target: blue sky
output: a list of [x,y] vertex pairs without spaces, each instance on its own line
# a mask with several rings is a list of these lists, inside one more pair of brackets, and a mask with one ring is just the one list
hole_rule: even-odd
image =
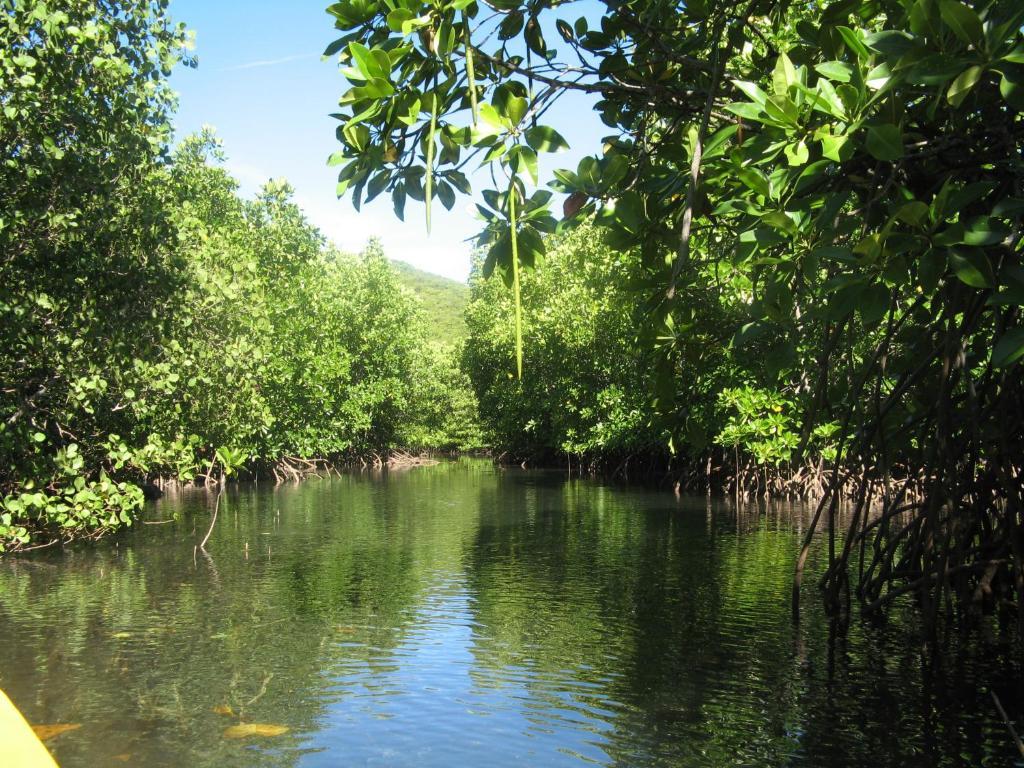
[[[296,188],[296,200],[312,222],[345,251],[359,251],[371,236],[380,236],[388,256],[412,263],[419,268],[460,280],[468,275],[471,245],[464,241],[478,231],[479,225],[471,199],[460,197],[451,213],[436,205],[431,236],[426,235],[421,206],[409,201],[404,224],[393,213],[389,196],[383,195],[357,213],[349,201],[335,198],[336,169],[327,168],[326,159],[336,148],[334,133],[337,122],[329,117],[347,84],[333,61],[322,62],[319,54],[337,35],[325,10],[328,0],[250,0],[244,3],[221,0],[171,0],[171,14],[195,32],[199,67],[195,70],[179,68],[170,81],[180,98],[176,127],[178,137],[200,130],[204,124],[214,126],[225,146],[228,170],[241,182],[243,194],[252,195],[268,178],[285,178]],[[571,152],[541,159],[548,174],[555,167],[574,166],[581,154],[597,152],[603,128],[586,103],[575,97],[551,110],[549,120],[574,146]]]

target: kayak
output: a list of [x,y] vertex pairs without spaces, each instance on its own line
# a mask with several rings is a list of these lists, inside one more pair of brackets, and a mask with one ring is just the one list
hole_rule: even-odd
[[57,764],[19,711],[2,690],[0,690],[0,766],[7,768],[58,768]]

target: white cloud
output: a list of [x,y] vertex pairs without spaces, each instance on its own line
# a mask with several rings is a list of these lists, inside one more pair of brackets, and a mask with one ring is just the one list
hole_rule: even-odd
[[[473,243],[464,241],[477,233],[477,222],[470,217],[469,204],[447,212],[440,204],[434,207],[432,233],[428,236],[425,229],[423,205],[408,201],[405,222],[394,214],[390,199],[387,194],[356,212],[349,199],[339,200],[331,198],[329,194],[312,196],[297,190],[293,200],[302,209],[309,221],[340,249],[350,253],[359,253],[371,238],[379,237],[387,257],[407,262],[420,269],[461,281],[466,280],[469,273]],[[251,197],[274,175],[260,166],[229,158],[225,163],[226,170],[240,183],[242,195]]]
[[232,159],[230,155],[224,163],[224,167],[230,175],[238,181],[241,187],[241,191],[244,196],[252,196],[273,176],[264,169],[256,165]]
[[435,213],[431,236],[427,235],[423,218],[423,207],[409,203],[405,222],[397,219],[386,196],[357,212],[347,199],[343,201],[314,199],[298,193],[294,201],[303,209],[311,222],[316,226],[343,251],[354,253],[361,251],[371,237],[379,237],[385,252],[390,258],[406,261],[420,269],[461,281],[468,277],[472,244],[463,241],[474,233],[472,221],[467,222],[465,217],[442,209]]
[[274,59],[262,60],[258,60],[222,68],[222,72],[245,70],[249,69],[274,66],[294,61],[303,60],[307,60],[319,58],[318,54],[296,54]]

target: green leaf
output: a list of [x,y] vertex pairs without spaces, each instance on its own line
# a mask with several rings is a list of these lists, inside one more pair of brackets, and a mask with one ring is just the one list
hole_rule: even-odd
[[462,193],[468,195],[472,194],[472,187],[465,174],[460,171],[450,170],[445,173],[446,180],[456,189]]
[[528,111],[528,103],[526,99],[518,96],[510,96],[499,106],[499,110],[503,107],[504,110],[503,115],[513,127],[518,125]]
[[751,189],[767,198],[771,198],[770,185],[768,179],[759,169],[749,166],[740,169],[737,173],[738,178],[747,186]]
[[866,147],[869,153],[878,160],[892,162],[903,158],[904,152],[902,135],[898,126],[889,124],[868,127],[866,142]]
[[924,225],[927,220],[929,208],[925,203],[916,200],[906,203],[900,207],[895,214],[895,218],[908,224],[915,227],[920,227]]
[[436,187],[436,193],[443,206],[450,211],[453,207],[455,203],[455,194],[451,185],[444,181],[438,180]]
[[499,143],[492,147],[482,161],[481,166],[486,165],[503,156],[509,151],[509,146],[503,143]]
[[836,90],[829,80],[820,77],[813,93],[814,98],[812,103],[815,109],[819,110],[838,118],[841,120],[846,120],[846,106]]
[[532,15],[526,25],[524,38],[527,45],[530,50],[542,57],[547,57],[547,48],[540,25]]
[[785,155],[790,166],[803,166],[809,160],[809,152],[805,142],[801,140],[796,144],[787,144],[785,148]]
[[544,241],[540,234],[531,226],[523,226],[518,233],[518,250],[520,259],[523,264],[528,267],[535,267],[538,261],[544,256],[546,251]]
[[371,136],[369,128],[361,124],[348,124],[342,130],[342,134],[350,146],[361,152],[365,149],[370,140]]
[[552,172],[555,177],[555,181],[550,182],[549,186],[556,191],[566,193],[570,193],[576,191],[581,185],[579,178],[575,173],[566,169],[556,169]]
[[370,181],[367,186],[365,202],[370,202],[382,192],[390,179],[390,173],[387,171],[382,171],[374,176]]
[[[736,135],[739,127],[734,124],[720,129],[706,140],[703,150],[703,158],[710,159],[717,155],[718,151],[726,146],[728,141]],[[623,178],[628,170],[628,161],[623,173]],[[616,155],[615,158],[626,159],[620,155]]]
[[999,368],[1009,367],[1024,356],[1024,327],[1017,327],[1008,330],[997,340],[993,348],[991,360],[994,367]]
[[617,226],[628,232],[639,233],[647,223],[642,201],[636,192],[628,192],[608,206],[607,210],[612,216]]
[[346,45],[346,38],[343,37],[336,40],[329,44],[325,49],[322,55],[324,58],[332,56],[340,51]]
[[763,335],[768,329],[764,323],[755,321],[743,325],[735,334],[732,341],[732,345],[737,348],[741,348]]
[[888,312],[890,303],[890,292],[885,286],[877,283],[864,288],[860,296],[858,310],[865,325],[873,325],[880,321]]
[[525,137],[528,145],[538,152],[560,152],[569,149],[569,145],[565,140],[555,129],[545,126],[538,126],[528,129],[525,133]]
[[379,99],[394,94],[394,86],[384,78],[377,77],[367,81],[364,86],[356,87],[351,90],[352,95],[356,100],[371,99]]
[[406,199],[405,184],[399,183],[392,192],[393,207],[396,215],[400,220],[404,221],[404,208]]
[[516,9],[506,16],[498,28],[498,38],[501,40],[508,40],[515,37],[521,32],[525,22],[525,17],[522,12]]
[[825,307],[826,316],[832,321],[839,321],[849,316],[859,307],[864,286],[859,282],[854,282],[844,286],[831,296]]
[[511,123],[506,117],[499,113],[495,106],[488,103],[484,103],[479,106],[480,116],[485,123],[500,131],[507,130],[511,127]]
[[857,259],[853,254],[852,250],[846,247],[834,246],[821,246],[812,250],[811,255],[817,259],[829,259],[839,261],[845,263],[856,263]]
[[872,90],[877,91],[882,89],[891,80],[892,73],[887,63],[882,63],[869,71],[865,77],[865,84]]
[[377,58],[373,56],[370,50],[365,46],[355,42],[349,44],[349,51],[350,55],[356,64],[360,72],[369,80],[376,78],[386,78],[388,73],[382,69]]
[[1024,212],[1024,198],[1018,198],[1008,197],[999,201],[994,207],[992,211],[993,216],[1008,218],[1018,216]]
[[762,221],[780,231],[791,234],[797,231],[796,225],[792,218],[783,211],[775,210],[767,213],[762,216]]
[[521,145],[517,145],[509,151],[508,156],[509,162],[514,172],[518,174],[528,173],[535,185],[538,181],[538,159],[534,150],[527,146]]
[[769,116],[776,120],[781,124],[790,127],[796,128],[799,124],[799,112],[794,102],[787,97],[774,96],[769,98],[765,106],[765,109]]
[[942,20],[962,42],[970,44],[979,44],[983,38],[983,29],[981,21],[977,13],[964,3],[959,0],[939,0],[939,9]]
[[768,97],[766,93],[759,88],[756,84],[745,81],[734,80],[733,84],[753,101],[763,107],[767,103]]
[[405,8],[398,8],[388,13],[386,20],[389,28],[394,32],[402,34],[409,34],[417,24],[415,22],[416,17],[413,12]]
[[815,70],[822,75],[832,81],[844,83],[849,83],[854,72],[853,67],[848,63],[840,61],[828,61],[816,65]]
[[762,107],[756,104],[745,102],[741,102],[727,105],[725,109],[729,112],[735,114],[744,119],[778,126],[778,122],[769,117]]
[[948,102],[954,106],[959,106],[964,101],[971,90],[978,82],[984,70],[981,66],[975,65],[963,71],[951,84],[947,91],[946,97]]
[[1008,105],[1018,112],[1024,112],[1024,83],[1015,81],[1003,74],[1000,81],[1000,93]]
[[601,164],[601,179],[602,183],[606,188],[610,188],[617,184],[625,178],[629,172],[630,168],[629,160],[623,155],[619,154],[612,154],[605,157]]
[[849,143],[849,137],[844,135],[835,135],[827,134],[821,137],[822,150],[823,156],[836,162],[840,162],[849,158],[852,154],[852,144]]
[[1014,306],[1019,307],[1024,306],[1024,285],[1012,285],[991,296],[986,302],[989,306]]
[[859,32],[844,26],[838,26],[836,29],[845,44],[856,56],[860,61],[867,61],[871,55],[870,51],[865,44],[860,36]]
[[580,160],[577,169],[577,178],[586,186],[592,188],[597,188],[600,186],[601,178],[600,166],[597,160],[591,156],[586,156]]
[[774,91],[777,95],[784,96],[788,93],[789,88],[799,82],[796,70],[788,56],[784,52],[779,54],[773,74],[773,87]]
[[921,43],[916,39],[903,30],[890,29],[867,35],[864,42],[871,48],[882,53],[891,60],[899,59]]
[[1002,57],[1002,60],[1012,63],[1020,64],[1024,64],[1024,45],[1019,44],[1007,54]]
[[1010,234],[1010,229],[1000,222],[988,217],[979,217],[971,220],[965,229],[962,241],[967,246],[987,246],[996,245],[1004,241]]
[[950,251],[949,256],[949,261],[957,277],[964,283],[971,287],[981,289],[993,287],[995,282],[991,263],[985,254],[980,250],[963,248]]

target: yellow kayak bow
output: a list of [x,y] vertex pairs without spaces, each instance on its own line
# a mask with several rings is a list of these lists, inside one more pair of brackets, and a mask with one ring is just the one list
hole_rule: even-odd
[[57,764],[23,716],[2,690],[0,690],[0,766],[7,768],[58,768]]

